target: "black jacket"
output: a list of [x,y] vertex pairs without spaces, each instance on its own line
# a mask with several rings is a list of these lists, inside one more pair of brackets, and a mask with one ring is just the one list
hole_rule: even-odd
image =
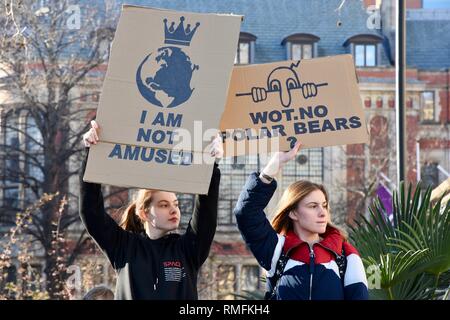
[[87,153],[80,172],[80,217],[88,232],[108,258],[117,273],[117,278],[115,298],[119,300],[130,299],[198,299],[197,288],[197,277],[200,267],[208,257],[210,246],[214,236],[217,223],[217,210],[220,173],[217,164],[215,164],[208,195],[196,196],[195,208],[185,234],[170,234],[154,241],[145,234],[136,234],[124,230],[105,212],[102,193],[100,184],[84,182],[82,178],[86,169]]

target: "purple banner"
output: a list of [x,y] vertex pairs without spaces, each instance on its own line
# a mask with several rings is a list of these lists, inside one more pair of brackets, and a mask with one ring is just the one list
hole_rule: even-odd
[[377,188],[376,193],[383,205],[386,210],[387,216],[389,219],[392,214],[393,210],[392,203],[392,196],[388,189],[383,185],[380,183]]

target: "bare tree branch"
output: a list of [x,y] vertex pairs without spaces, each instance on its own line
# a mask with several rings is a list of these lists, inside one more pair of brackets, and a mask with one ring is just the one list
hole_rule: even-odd
[[[90,6],[83,11],[83,25],[77,30],[71,30],[67,24],[68,15],[67,10],[72,3],[67,0],[46,0],[47,10],[40,10],[38,2],[29,0],[16,1],[8,0],[0,4],[0,83],[2,91],[7,91],[15,100],[10,104],[1,106],[5,114],[14,111],[21,115],[27,114],[35,120],[35,126],[30,127],[22,118],[17,124],[1,122],[3,131],[10,136],[17,135],[20,144],[10,144],[9,140],[0,141],[0,164],[3,168],[0,173],[0,187],[13,188],[19,185],[22,193],[27,188],[37,199],[44,194],[55,194],[54,198],[42,205],[32,216],[32,221],[23,231],[38,242],[44,251],[48,291],[51,297],[57,297],[58,278],[54,276],[63,257],[67,263],[74,260],[80,252],[85,236],[83,232],[69,253],[64,253],[66,249],[58,240],[55,248],[55,231],[58,237],[63,237],[70,227],[79,222],[78,212],[70,206],[64,205],[68,195],[77,192],[72,189],[68,181],[79,173],[72,163],[80,158],[82,134],[88,129],[87,116],[93,109],[85,106],[81,99],[92,95],[92,92],[82,92],[85,85],[96,93],[99,91],[98,84],[102,82],[93,70],[105,64],[107,58],[101,50],[102,43],[112,41],[117,12],[107,12],[91,3],[79,4],[79,6]],[[24,208],[13,208],[15,201],[3,203],[5,212],[21,212]],[[42,179],[28,170],[31,165],[42,172]],[[5,166],[7,159],[17,159],[17,163],[9,167]],[[7,223],[8,217],[2,217],[2,223]],[[21,206],[27,202],[22,200],[17,202]]]

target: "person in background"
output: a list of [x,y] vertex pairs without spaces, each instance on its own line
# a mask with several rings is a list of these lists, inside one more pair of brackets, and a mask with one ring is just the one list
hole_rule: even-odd
[[106,286],[104,285],[100,285],[91,289],[84,295],[83,300],[114,300],[114,295],[113,291]]

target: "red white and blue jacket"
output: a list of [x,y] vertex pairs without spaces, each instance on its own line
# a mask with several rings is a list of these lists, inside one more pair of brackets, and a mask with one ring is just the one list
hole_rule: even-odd
[[[277,286],[275,299],[282,300],[362,300],[368,299],[368,290],[367,281],[362,261],[356,249],[342,238],[338,230],[329,226],[325,234],[321,234],[322,240],[311,247],[303,241],[292,231],[284,235],[277,234],[267,219],[264,210],[273,195],[277,185],[275,180],[268,184],[260,181],[258,173],[252,173],[248,179],[240,195],[234,211],[239,229],[247,245],[259,263],[267,272],[267,290],[271,291],[271,279],[275,274],[277,262],[282,251],[290,256]],[[342,248],[345,253],[347,264],[343,284],[340,278],[338,266],[335,261],[336,256],[342,254]]]

